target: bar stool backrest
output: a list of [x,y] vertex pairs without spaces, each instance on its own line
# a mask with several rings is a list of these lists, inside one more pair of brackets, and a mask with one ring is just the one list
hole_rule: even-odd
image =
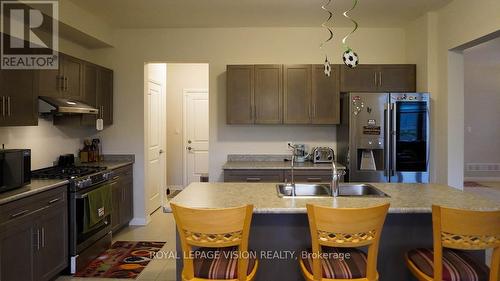
[[[312,249],[313,253],[321,253],[321,246],[336,247],[357,247],[368,246],[367,269],[367,280],[376,280],[377,276],[377,257],[381,231],[389,208],[389,204],[382,205],[368,208],[331,208],[308,204],[307,207],[312,244]],[[315,280],[321,280],[322,276],[321,264],[319,259],[313,258],[313,274]]]
[[434,253],[434,272],[435,280],[441,280],[442,272],[442,257],[443,247],[455,249],[470,250],[480,250],[493,248],[492,263],[490,267],[490,281],[499,281],[500,253],[500,211],[475,211],[449,208],[432,205]]
[[[173,212],[182,246],[184,266],[183,271],[183,277],[189,280],[194,278],[194,271],[193,260],[189,257],[193,246],[198,247],[220,248],[225,247],[237,246],[240,253],[248,252],[248,241],[253,209],[253,205],[248,205],[234,208],[214,209],[197,209],[184,207],[170,203]],[[246,280],[247,274],[248,259],[244,258],[238,258],[238,280]]]

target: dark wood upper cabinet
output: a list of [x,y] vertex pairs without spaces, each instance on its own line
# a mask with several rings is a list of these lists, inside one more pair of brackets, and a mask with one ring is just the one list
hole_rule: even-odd
[[344,65],[341,65],[341,76],[340,86],[342,92],[376,92],[378,89],[378,66],[372,65],[359,65],[355,68],[350,68]]
[[38,96],[62,97],[63,97],[63,89],[64,79],[60,72],[61,66],[61,62],[59,59],[59,69],[55,70],[51,69],[38,70],[36,75],[37,77],[38,92]]
[[339,83],[340,69],[340,65],[331,65],[331,75],[327,77],[324,73],[324,65],[312,65],[312,124],[339,124],[340,118],[340,87]]
[[84,61],[61,53],[59,53],[59,69],[55,70],[37,70],[38,94],[40,96],[63,97],[72,98],[78,100],[84,100],[83,87],[84,65]]
[[416,65],[381,65],[379,75],[379,87],[380,91],[387,92],[416,92]]
[[227,65],[227,92],[226,90],[227,97],[226,102],[227,100],[227,124],[253,124],[254,122],[253,114],[254,106],[253,100],[254,94],[254,65]]
[[0,70],[0,126],[32,126],[38,124],[38,103],[36,91],[35,76],[35,72],[31,70]]
[[84,65],[83,89],[83,97],[82,101],[83,101],[93,106],[97,106],[97,91],[98,85],[97,87],[98,79],[98,66],[93,64],[88,63]]
[[278,124],[282,123],[283,109],[283,80],[282,65],[255,65],[255,81],[254,102],[255,124]]
[[341,66],[341,78],[340,83],[342,92],[416,92],[416,66],[409,64],[401,64],[399,65],[359,65],[355,68],[350,68],[344,65]]
[[311,69],[312,65],[284,65],[284,124],[307,124],[311,122]]
[[113,124],[113,71],[102,67],[98,67],[97,86],[97,97],[96,106],[99,111],[100,116],[103,120],[105,126]]
[[66,97],[78,100],[84,100],[83,89],[83,81],[84,63],[83,61],[73,57],[65,55],[60,56],[62,72],[64,81],[63,90],[63,95]]

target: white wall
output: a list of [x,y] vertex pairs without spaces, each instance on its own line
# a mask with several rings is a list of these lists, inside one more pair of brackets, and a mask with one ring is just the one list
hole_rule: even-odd
[[182,163],[186,145],[183,142],[183,89],[209,89],[209,64],[169,63],[167,66],[167,89],[166,93],[167,103],[167,170],[167,186],[183,186],[183,174]]
[[[500,38],[493,40],[471,48],[464,51],[465,87],[465,164],[470,163],[500,163],[500,108]],[[470,177],[500,177],[500,172],[477,172],[465,170],[465,176]]]

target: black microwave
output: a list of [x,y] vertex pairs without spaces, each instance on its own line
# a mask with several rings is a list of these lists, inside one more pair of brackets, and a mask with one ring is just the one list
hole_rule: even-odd
[[31,182],[31,150],[27,149],[9,149],[1,150],[0,148],[0,192],[3,192],[30,184]]

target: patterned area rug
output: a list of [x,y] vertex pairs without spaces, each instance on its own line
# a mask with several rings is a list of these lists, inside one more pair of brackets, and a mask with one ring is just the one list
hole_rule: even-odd
[[74,277],[89,277],[112,278],[124,278],[135,279],[144,269],[153,258],[155,253],[159,251],[164,246],[165,242],[153,242],[121,241],[117,241],[107,250],[98,257],[89,263],[87,267],[76,273]]
[[464,187],[488,187],[477,182],[471,181],[465,181],[464,183]]

